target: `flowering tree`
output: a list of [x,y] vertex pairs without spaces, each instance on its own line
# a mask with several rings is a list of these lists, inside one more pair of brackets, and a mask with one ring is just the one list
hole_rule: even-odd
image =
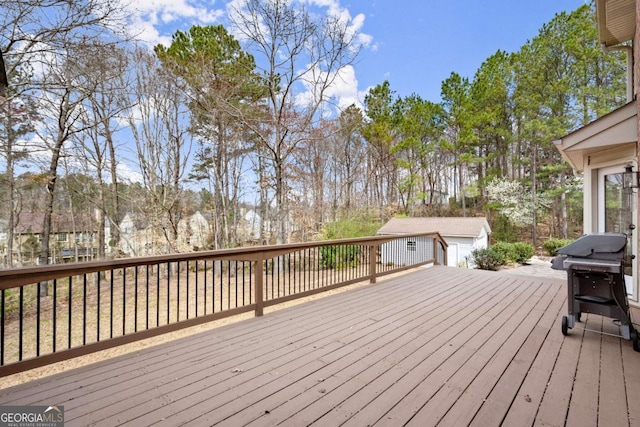
[[488,183],[487,190],[489,200],[499,212],[510,220],[515,226],[528,226],[534,224],[534,218],[538,211],[549,206],[549,199],[543,195],[537,194],[534,202],[531,190],[523,186],[522,183],[504,178],[497,178]]

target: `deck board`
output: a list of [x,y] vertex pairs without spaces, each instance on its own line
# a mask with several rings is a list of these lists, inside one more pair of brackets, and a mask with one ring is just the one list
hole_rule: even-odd
[[[619,339],[608,335],[603,335],[601,345],[600,384],[598,408],[598,426],[619,426],[628,425],[627,403],[628,397],[624,385],[624,380],[623,366],[620,362],[622,357]],[[619,334],[619,328],[611,323],[608,318],[603,323],[603,332],[610,334]]]
[[[524,304],[510,317],[506,324],[499,329],[500,333],[495,333],[479,350],[474,356],[471,363],[467,363],[448,382],[445,388],[446,396],[435,395],[433,399],[418,412],[409,425],[420,426],[435,424],[442,418],[441,423],[446,426],[466,425],[470,423],[477,410],[481,407],[492,389],[509,364],[514,358],[530,332],[538,322],[543,310],[552,300],[553,294],[550,289],[541,287],[525,302],[530,303],[536,299],[536,310],[531,310]],[[435,412],[432,408],[439,408]]]
[[[262,317],[250,319],[0,391],[0,404],[65,405],[66,425],[115,425],[290,426],[441,425],[640,426],[640,409],[636,402],[640,392],[640,354],[633,351],[628,340],[574,328],[566,338],[560,332],[560,317],[566,313],[566,286],[565,281],[436,266],[389,279],[383,282],[269,313]],[[582,325],[616,335],[619,328],[608,319],[585,313]]]
[[[602,338],[600,334],[589,331],[585,333],[579,358],[571,398],[567,419],[568,425],[578,425],[586,427],[593,426],[597,426],[598,414],[599,381],[600,363],[600,346]],[[587,328],[593,331],[601,331],[603,318],[599,317],[587,316],[584,323]]]
[[[532,398],[528,393],[524,394],[520,392],[528,373],[535,370],[539,371],[541,367],[553,362],[549,359],[544,360],[544,354],[550,350],[544,346],[554,322],[557,318],[563,305],[563,300],[551,292],[552,299],[547,308],[522,345],[513,359],[508,364],[488,396],[482,400],[482,407],[468,424],[479,426],[500,425],[513,405],[515,400],[528,403],[527,407],[531,407]],[[457,413],[454,407],[450,414]],[[461,400],[455,403],[460,406]],[[529,417],[529,425],[533,419]],[[542,354],[543,358],[537,359]],[[520,412],[525,412],[521,407]],[[537,360],[539,365],[535,366]]]

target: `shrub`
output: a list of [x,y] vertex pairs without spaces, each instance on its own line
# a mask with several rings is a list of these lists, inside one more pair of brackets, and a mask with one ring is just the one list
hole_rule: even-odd
[[323,239],[334,240],[332,239],[353,238],[360,237],[375,236],[381,225],[380,222],[374,219],[369,219],[365,213],[361,217],[354,219],[344,219],[326,225],[323,234]]
[[497,242],[490,247],[505,259],[505,262],[509,262],[521,264],[525,262],[533,256],[535,249],[533,245],[522,242],[511,243],[501,242]]
[[574,240],[568,239],[551,238],[543,243],[543,248],[549,256],[555,256],[558,249],[571,243]]
[[473,260],[476,265],[479,269],[495,271],[501,266],[506,263],[506,258],[499,252],[490,247],[491,248],[477,249],[473,250],[471,254]]
[[501,242],[497,242],[491,245],[491,249],[499,254],[503,260],[504,259],[505,263],[509,261],[513,261],[514,256],[513,255],[513,247],[511,243]]
[[361,251],[361,247],[357,245],[348,245],[342,246],[331,245],[327,246],[321,246],[319,249],[321,257],[320,258],[320,267],[327,269],[332,269],[357,266]]
[[512,244],[513,248],[513,254],[514,256],[512,260],[517,263],[522,264],[528,260],[534,255],[535,251],[535,247],[531,244],[526,243],[522,242],[517,242]]

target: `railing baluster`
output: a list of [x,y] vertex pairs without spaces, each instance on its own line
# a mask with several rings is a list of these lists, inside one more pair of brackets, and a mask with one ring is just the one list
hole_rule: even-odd
[[245,306],[246,304],[245,300],[246,298],[246,291],[245,287],[246,281],[246,266],[245,261],[242,261],[242,288],[242,305]]
[[19,297],[19,351],[19,355],[18,359],[21,361],[23,358],[23,333],[24,335],[23,327],[23,323],[24,307],[23,309],[24,301],[24,286],[20,286]]
[[138,286],[139,274],[139,266],[135,266],[134,269],[134,329],[134,333],[138,331],[138,295],[139,290]]
[[291,287],[291,254],[287,254],[286,259],[287,257],[287,266],[288,284],[287,282],[288,288],[288,295],[290,295],[292,294]]
[[234,261],[234,267],[235,275],[234,273],[235,278],[236,290],[236,308],[238,305],[238,261]]
[[83,322],[82,329],[82,340],[83,346],[86,345],[86,335],[87,313],[87,276],[86,272],[83,276],[83,309],[82,324]]
[[160,326],[160,263],[157,264],[156,283],[156,327]]
[[148,331],[149,327],[149,323],[150,309],[149,305],[150,301],[150,292],[149,294],[150,286],[149,288],[150,282],[150,266],[148,265],[147,264],[145,274],[146,278],[145,282],[146,294],[145,298],[146,302],[146,306],[145,310],[146,312],[145,316],[146,320],[145,321],[145,327]]
[[231,261],[227,261],[227,310],[231,309]]
[[110,276],[110,330],[109,334],[110,338],[113,338],[114,322],[114,281],[115,279],[113,270],[112,269]]
[[72,288],[73,276],[70,276],[68,280],[69,280],[69,285],[68,289],[69,293],[68,300],[69,298],[68,307],[68,344],[67,349],[71,348],[72,344],[72,314],[73,300],[72,298],[73,292]]
[[216,313],[215,304],[215,271],[216,259],[212,260],[212,266],[211,270],[212,284],[211,283],[212,289],[212,313]]
[[208,314],[207,313],[207,308],[208,304],[207,299],[207,262],[206,258],[203,262],[203,307],[204,315]]
[[263,314],[264,297],[263,292],[263,277],[265,276],[264,271],[266,260],[259,260],[255,262],[255,269],[254,273],[255,285],[256,305],[255,316],[262,316]]
[[53,353],[55,353],[57,348],[57,279],[53,279],[53,296],[52,313],[53,319],[52,323],[53,333]]
[[312,278],[312,270],[311,265],[312,267],[311,258],[311,248],[307,249],[307,256],[304,262],[305,264],[305,268],[304,272],[308,272],[308,274],[306,274],[307,278],[305,281],[304,289],[305,291],[310,289],[311,282]]
[[[180,268],[180,262],[176,262],[176,271],[177,289],[177,293],[176,312],[176,316],[177,321],[180,321]],[[170,283],[168,283],[168,286],[170,286]]]
[[36,309],[36,357],[40,356],[40,336],[41,314],[41,287],[39,283],[35,285],[37,289],[36,294],[37,294]]
[[126,267],[122,269],[122,319],[122,335],[126,335],[126,273]]
[[4,316],[5,310],[5,300],[6,296],[5,293],[5,289],[2,288],[0,298],[0,357],[0,366],[4,366],[5,354],[5,314]]
[[185,304],[186,308],[185,319],[189,319],[189,308],[190,304],[189,293],[189,288],[190,284],[189,277],[189,261],[186,261],[184,270],[186,275],[185,282],[186,291],[185,294]]
[[167,292],[166,305],[167,317],[166,324],[170,324],[170,286],[171,268],[171,264],[172,263],[168,262],[166,263],[167,267],[167,275],[166,286]]
[[101,330],[100,326],[101,320],[100,310],[101,304],[101,282],[102,272],[97,272],[96,275],[97,302],[96,307],[97,326],[96,335],[96,341],[100,343],[101,337]]
[[[195,271],[195,316],[197,319],[198,315],[198,293],[199,295],[198,288],[199,281],[198,278],[198,260],[194,261],[195,265],[194,269]],[[189,283],[189,269],[187,269],[187,283]]]

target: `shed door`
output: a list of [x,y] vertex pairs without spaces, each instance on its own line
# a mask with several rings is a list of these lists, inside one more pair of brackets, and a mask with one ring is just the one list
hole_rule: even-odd
[[621,165],[616,167],[599,169],[598,180],[598,196],[596,199],[598,202],[598,232],[611,232],[626,233],[628,237],[627,246],[627,260],[633,258],[631,263],[627,263],[625,270],[625,280],[628,294],[632,296],[632,299],[637,300],[637,295],[633,295],[634,288],[632,275],[636,267],[636,259],[631,255],[636,253],[635,243],[634,206],[635,195],[632,190],[623,188],[623,173],[624,169]]
[[448,241],[447,252],[447,266],[451,266],[456,267],[458,266],[458,244],[456,243],[449,243]]

